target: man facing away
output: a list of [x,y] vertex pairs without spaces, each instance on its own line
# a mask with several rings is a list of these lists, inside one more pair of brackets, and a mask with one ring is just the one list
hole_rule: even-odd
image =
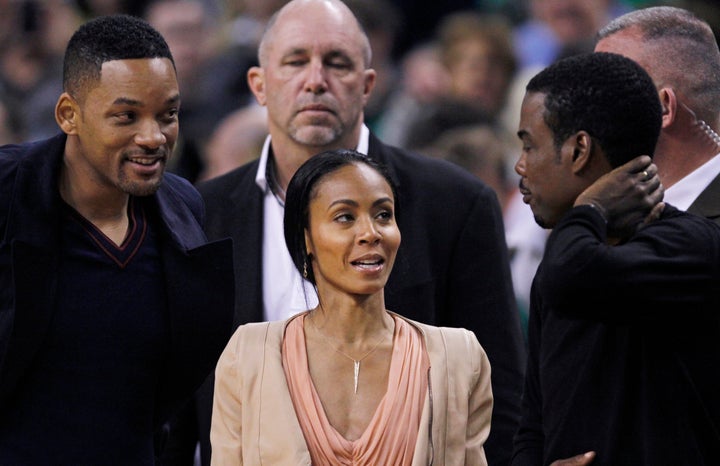
[[[259,47],[259,66],[248,71],[248,83],[259,104],[267,107],[269,134],[260,159],[199,187],[208,207],[207,235],[214,238],[233,237],[235,249],[236,291],[235,325],[255,321],[283,319],[317,304],[315,294],[294,268],[284,243],[282,226],[284,189],[301,163],[319,152],[339,148],[356,149],[387,165],[398,185],[402,214],[398,221],[403,237],[394,271],[385,290],[388,308],[410,318],[430,324],[468,328],[474,332],[488,354],[491,363],[495,406],[490,437],[486,450],[491,464],[507,464],[517,420],[524,356],[524,344],[514,303],[500,208],[492,190],[456,166],[389,147],[374,137],[363,123],[363,111],[374,86],[376,74],[370,67],[371,55],[369,40],[348,8],[338,0],[292,0],[272,18]],[[206,437],[210,427],[207,421],[200,433]],[[209,405],[203,410],[209,415]]]
[[196,390],[211,371],[229,335],[233,302],[233,276],[230,241],[208,242],[202,230],[203,199],[187,181],[163,172],[177,138],[180,98],[173,59],[163,38],[145,22],[127,15],[100,17],[81,26],[70,39],[64,59],[63,91],[58,100],[54,116],[63,133],[44,141],[0,147],[0,459],[2,465],[154,465],[160,428]]
[[715,157],[720,151],[720,137],[716,132],[720,125],[720,52],[713,32],[709,25],[687,10],[671,7],[651,7],[630,12],[612,21],[599,32],[595,50],[621,54],[639,63],[652,78],[657,88],[663,111],[662,128],[655,151],[654,161],[658,168],[658,175],[665,189],[665,201],[680,209],[704,216],[720,224],[720,157]]
[[652,154],[660,129],[662,109],[652,80],[636,62],[617,54],[592,53],[559,61],[534,77],[527,86],[518,133],[524,147],[515,169],[521,177],[521,190],[539,225],[552,230],[532,288],[529,330],[529,354],[520,428],[514,443],[513,465],[544,465],[558,459],[575,457],[555,464],[644,465],[705,465],[720,463],[720,380],[716,373],[720,363],[720,227],[709,220],[661,203],[662,191],[655,166],[646,154]]

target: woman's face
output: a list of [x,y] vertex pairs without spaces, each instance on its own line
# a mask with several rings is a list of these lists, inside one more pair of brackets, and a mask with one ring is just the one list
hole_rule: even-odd
[[307,251],[311,254],[311,262],[319,293],[334,291],[353,295],[368,295],[382,291],[389,277],[400,242],[401,235],[396,223],[392,189],[383,176],[367,165],[360,163],[345,166],[323,177],[314,188],[314,196],[310,198],[308,226],[305,235]]
[[509,69],[493,46],[488,40],[479,38],[471,38],[460,42],[454,46],[454,61],[448,68],[450,75],[452,92],[456,98],[472,103],[491,115],[496,115],[501,109],[505,101],[511,77]]

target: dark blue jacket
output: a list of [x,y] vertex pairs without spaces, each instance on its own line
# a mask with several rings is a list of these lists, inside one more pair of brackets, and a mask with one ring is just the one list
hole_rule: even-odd
[[[61,213],[58,183],[66,139],[64,134],[50,139],[26,144],[0,147],[0,419],[14,394],[23,389],[23,379],[42,345],[55,308],[54,298],[57,281],[58,246]],[[170,325],[170,345],[155,405],[156,428],[162,425],[193,393],[212,370],[231,333],[234,297],[234,281],[231,240],[209,242],[201,228],[204,209],[200,195],[187,181],[172,174],[166,174],[160,188],[153,197],[163,227],[161,231],[160,253],[164,269]]]

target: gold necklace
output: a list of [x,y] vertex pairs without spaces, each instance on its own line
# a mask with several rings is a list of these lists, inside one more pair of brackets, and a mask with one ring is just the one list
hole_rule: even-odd
[[[327,344],[337,352],[354,362],[354,394],[357,394],[358,383],[359,379],[360,365],[361,361],[374,352],[386,338],[383,334],[378,340],[373,347],[359,358],[357,360],[344,352],[334,345],[328,342]],[[315,330],[326,340],[335,340],[335,338],[329,337],[316,326],[310,317],[309,321]]]

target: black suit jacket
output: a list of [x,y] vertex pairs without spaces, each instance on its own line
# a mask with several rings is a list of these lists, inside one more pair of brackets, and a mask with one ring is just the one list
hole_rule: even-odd
[[719,224],[720,224],[720,175],[718,175],[693,202],[688,209],[688,212],[703,216]]
[[573,207],[557,224],[547,242],[545,255],[533,283],[529,329],[529,361],[526,373],[522,420],[515,440],[514,466],[537,466],[593,450],[598,453],[592,464],[612,466],[701,465],[720,465],[720,377],[716,374],[720,363],[720,266],[720,228],[708,220],[667,206],[659,219],[642,228],[624,243],[608,247],[605,222],[595,209],[588,206]]
[[[16,392],[23,390],[24,377],[31,368],[36,354],[40,351],[55,309],[54,291],[57,281],[58,244],[61,210],[57,184],[65,143],[65,135],[60,135],[45,141],[0,148],[0,418]],[[189,399],[212,370],[231,332],[233,289],[233,268],[229,258],[231,245],[229,240],[208,242],[202,228],[203,205],[200,196],[188,182],[169,173],[155,196],[155,211],[164,227],[160,233],[160,252],[164,267],[170,325],[170,345],[155,404],[155,418],[157,429]]]
[[[508,464],[512,439],[517,425],[525,355],[525,349],[512,289],[501,211],[494,192],[467,172],[449,163],[387,146],[371,135],[368,154],[386,166],[397,186],[398,194],[397,220],[402,236],[402,242],[385,293],[387,308],[404,316],[427,324],[465,328],[473,331],[489,356],[492,368],[492,383],[495,401],[491,433],[486,449],[491,465]],[[207,213],[206,232],[210,238],[233,237],[236,286],[235,325],[263,320],[262,285],[263,192],[255,183],[259,161],[254,161],[225,175],[202,184],[198,187],[206,202]]]

